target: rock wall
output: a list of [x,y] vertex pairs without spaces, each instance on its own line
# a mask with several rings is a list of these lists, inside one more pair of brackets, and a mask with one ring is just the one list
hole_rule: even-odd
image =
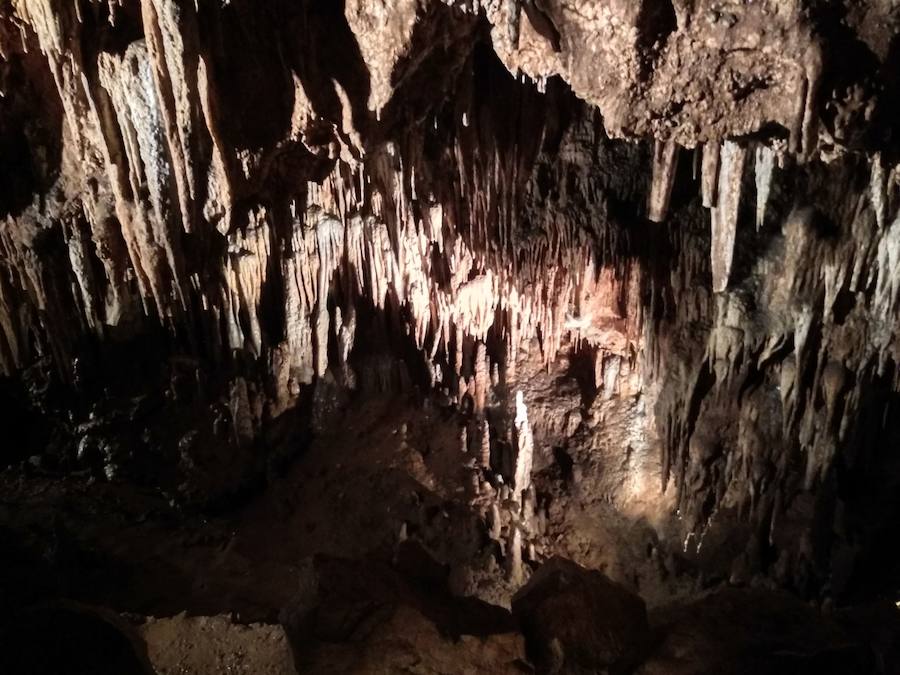
[[[806,594],[862,594],[894,570],[874,553],[879,539],[897,520],[894,457],[900,265],[895,131],[898,97],[897,11],[887,2],[537,2],[333,2],[133,0],[14,0],[0,8],[0,218],[0,369],[8,410],[44,421],[23,430],[4,462],[47,453],[62,470],[100,454],[108,470],[206,501],[236,493],[281,452],[276,441],[312,408],[311,427],[337,389],[386,390],[400,377],[472,414],[461,443],[482,453],[480,481],[496,473],[512,483],[516,502],[563,438],[586,493],[607,494],[617,506],[654,521],[670,545],[712,572],[740,579],[762,574]],[[567,409],[555,384],[540,397],[540,371],[558,372],[565,361],[582,388]]]

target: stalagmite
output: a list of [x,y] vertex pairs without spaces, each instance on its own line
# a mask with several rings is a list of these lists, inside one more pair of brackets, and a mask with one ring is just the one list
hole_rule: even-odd
[[521,522],[526,534],[530,535],[535,532],[535,518],[536,496],[534,485],[530,485],[528,489],[524,492],[521,510]]
[[[351,304],[338,322],[339,326],[337,336],[337,347],[339,364],[350,387],[355,387],[355,376],[349,362],[350,353],[354,346],[356,330],[356,313],[353,305]],[[336,312],[341,311],[337,307]]]
[[829,421],[833,419],[837,403],[841,390],[843,389],[846,376],[844,367],[840,363],[834,362],[830,362],[824,367],[821,377],[821,384],[826,405]]
[[252,415],[248,388],[246,379],[238,377],[231,384],[230,409],[234,436],[237,443],[243,445],[249,444],[254,439],[254,423]]
[[654,147],[651,186],[648,203],[648,219],[655,222],[663,222],[667,215],[676,171],[678,156],[678,146],[672,141],[665,142],[657,140]]
[[468,490],[471,497],[475,500],[480,496],[482,487],[480,476],[480,472],[477,470],[467,469],[468,481]]
[[514,501],[521,502],[521,495],[530,486],[533,461],[534,444],[522,391],[516,392],[516,412],[514,421],[517,450],[515,461],[515,470],[513,486],[514,491],[513,495]]
[[741,184],[746,154],[746,149],[731,141],[726,141],[721,148],[717,206],[711,212],[712,233],[711,252],[711,266],[714,292],[721,292],[727,289],[734,253],[734,248],[741,197]]
[[509,580],[515,585],[521,584],[524,579],[523,574],[522,551],[522,534],[520,528],[514,523],[510,525],[510,531],[507,540],[507,572]]
[[490,385],[489,366],[486,348],[484,342],[479,342],[477,347],[474,366],[474,412],[478,417],[484,414],[487,391]]
[[489,522],[490,526],[489,535],[492,540],[496,541],[500,541],[502,530],[502,521],[498,503],[492,502],[490,509],[490,513]]
[[491,454],[490,431],[489,425],[487,420],[484,420],[481,425],[480,450],[480,459],[482,468],[490,471],[491,465]]

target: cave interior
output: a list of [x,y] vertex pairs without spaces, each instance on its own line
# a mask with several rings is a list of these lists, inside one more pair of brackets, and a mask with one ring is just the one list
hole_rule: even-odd
[[0,563],[0,672],[12,674],[525,674],[700,675],[900,673],[900,327],[900,5],[892,0],[1,0],[0,5]]

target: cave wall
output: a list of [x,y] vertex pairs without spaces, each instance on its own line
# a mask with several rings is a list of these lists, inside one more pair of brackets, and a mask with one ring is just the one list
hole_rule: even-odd
[[[0,370],[7,415],[41,421],[22,426],[3,463],[38,455],[61,471],[100,455],[109,475],[162,486],[185,499],[212,504],[260,480],[296,427],[312,426],[335,390],[379,391],[404,381],[471,411],[463,442],[487,449],[482,468],[515,480],[522,433],[515,393],[522,390],[539,471],[562,445],[586,477],[582,489],[603,494],[636,519],[650,519],[672,547],[712,573],[740,578],[762,573],[805,594],[861,594],[897,572],[873,550],[897,518],[895,466],[900,222],[896,214],[897,12],[886,2],[371,2],[14,1],[0,9],[0,177]],[[569,395],[540,378],[566,369],[580,387]]]

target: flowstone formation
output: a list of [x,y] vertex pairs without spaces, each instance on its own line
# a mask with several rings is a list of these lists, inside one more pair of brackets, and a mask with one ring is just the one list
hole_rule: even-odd
[[[140,628],[118,627],[156,670],[222,668],[178,653],[172,634],[183,629],[212,654],[238,642],[268,672],[408,672],[417,650],[431,655],[415,672],[459,672],[710,672],[794,672],[828,663],[839,672],[892,672],[899,560],[890,543],[898,523],[900,350],[900,10],[887,0],[490,0],[10,0],[0,5],[0,391],[9,439],[0,452],[0,527],[8,549],[0,596],[30,616],[0,631],[122,611]],[[753,634],[740,643],[727,632],[684,633],[672,626],[705,609],[741,627],[740,604],[762,617],[794,617],[810,630]],[[645,607],[650,619],[609,627],[632,637],[613,647],[588,634],[603,606]],[[534,606],[573,619],[559,639]],[[372,585],[341,590],[347,565],[357,565]],[[311,629],[319,612],[337,628]]]

